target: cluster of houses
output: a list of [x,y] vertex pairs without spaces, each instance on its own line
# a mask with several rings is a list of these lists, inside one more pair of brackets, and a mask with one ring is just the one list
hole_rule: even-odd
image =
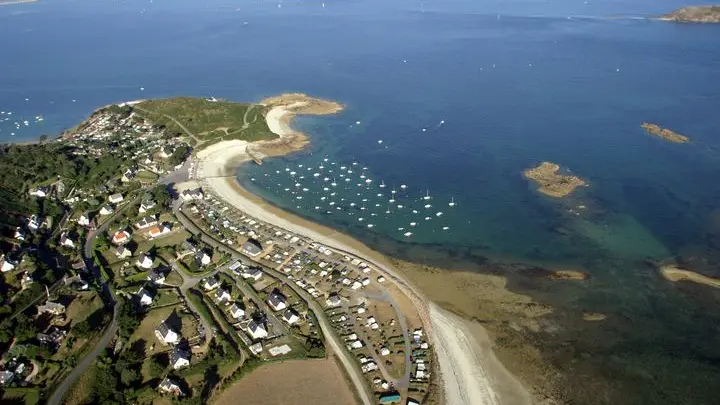
[[154,332],[157,339],[164,345],[168,345],[172,346],[170,354],[170,364],[173,369],[177,370],[186,367],[190,366],[191,355],[187,341],[183,339],[178,332],[173,329],[167,319],[159,324]]
[[201,267],[209,265],[213,261],[210,255],[206,250],[202,248],[197,244],[189,240],[183,242],[181,249],[176,252],[176,256],[177,260],[182,260],[188,256],[193,256],[197,264]]

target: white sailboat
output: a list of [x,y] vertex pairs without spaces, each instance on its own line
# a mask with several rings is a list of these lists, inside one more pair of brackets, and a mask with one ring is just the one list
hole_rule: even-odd
[[457,204],[454,201],[454,197],[451,197],[451,201],[448,205],[451,207],[453,207]]
[[428,200],[432,198],[430,197],[429,193],[429,190],[427,190],[426,194],[427,195],[423,197],[424,200]]

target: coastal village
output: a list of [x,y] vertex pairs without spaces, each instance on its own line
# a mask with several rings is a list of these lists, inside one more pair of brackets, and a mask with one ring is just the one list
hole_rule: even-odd
[[[437,363],[424,321],[416,306],[380,268],[364,258],[338,250],[254,217],[225,203],[201,182],[194,154],[204,142],[213,143],[213,136],[197,136],[180,123],[158,121],[150,103],[109,105],[46,147],[95,165],[86,169],[92,182],[53,173],[24,183],[15,203],[37,208],[35,212],[19,212],[3,224],[1,271],[5,283],[0,378],[4,399],[19,399],[25,403],[74,404],[104,401],[144,403],[202,403],[222,397],[222,391],[263,366],[291,361],[329,361],[342,370],[338,382],[355,395],[347,403],[408,404],[437,403]],[[322,390],[327,381],[320,380],[307,390]],[[202,99],[202,103],[231,104]]]

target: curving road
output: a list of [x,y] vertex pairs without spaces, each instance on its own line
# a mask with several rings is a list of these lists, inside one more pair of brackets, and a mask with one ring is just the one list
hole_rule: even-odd
[[[282,273],[267,267],[244,256],[241,256],[247,260],[251,261],[262,268],[264,272],[278,279],[297,294],[308,304],[308,308],[315,313],[319,325],[331,350],[336,353],[356,389],[356,391],[364,405],[371,405],[375,403],[374,397],[370,391],[367,383],[355,360],[345,347],[343,342],[337,334],[327,318],[323,310],[313,297],[290,280]],[[175,215],[185,227],[192,232],[201,234],[202,240],[215,248],[229,252],[231,255],[241,257],[240,253],[228,246],[224,244],[211,235],[202,230],[179,209]]]
[[[96,229],[89,231],[83,250],[84,261],[87,268],[92,272],[95,279],[99,281],[102,293],[105,297],[107,303],[113,307],[113,317],[96,347],[83,358],[54,390],[47,403],[49,405],[60,405],[67,392],[78,379],[90,366],[97,357],[108,345],[117,332],[118,328],[117,322],[118,308],[114,294],[109,285],[109,280],[105,280],[99,269],[95,264],[92,255],[95,239],[98,235],[107,230],[110,223],[125,210],[139,201],[150,186],[138,190],[140,191],[136,197],[121,207],[107,219]],[[187,178],[187,161],[181,168],[159,179],[157,184],[168,184],[181,181]]]

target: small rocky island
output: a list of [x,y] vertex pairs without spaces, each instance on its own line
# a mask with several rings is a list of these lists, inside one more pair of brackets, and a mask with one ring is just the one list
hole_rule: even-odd
[[669,129],[663,128],[655,124],[649,123],[642,123],[641,126],[646,132],[652,135],[660,137],[668,141],[676,143],[687,143],[690,139],[686,136],[677,133]]
[[710,5],[708,6],[690,6],[681,8],[671,13],[662,16],[661,19],[667,21],[698,23],[720,23],[720,5]]
[[523,174],[526,178],[532,180],[539,185],[538,191],[549,196],[556,198],[560,198],[565,197],[573,192],[578,187],[588,185],[585,181],[575,176],[559,174],[560,165],[550,162],[542,162],[539,166],[525,170]]

